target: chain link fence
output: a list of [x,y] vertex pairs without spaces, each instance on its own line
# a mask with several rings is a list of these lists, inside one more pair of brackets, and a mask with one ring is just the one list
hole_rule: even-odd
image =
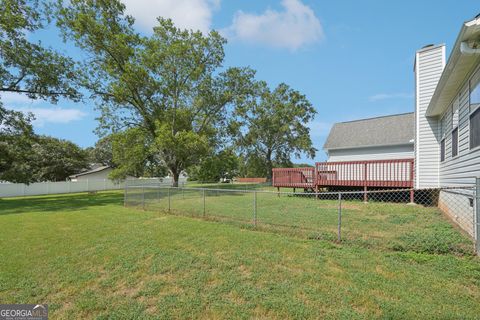
[[[322,192],[280,192],[264,185],[235,186],[231,185],[220,188],[209,185],[205,187],[180,187],[176,188],[157,185],[136,185],[127,185],[125,192],[125,206],[230,223],[258,229],[300,235],[308,238],[355,244],[364,247],[375,247],[400,251],[407,251],[439,253],[471,254],[478,235],[478,200],[475,186],[457,188],[350,191]],[[480,246],[476,243],[477,253]]]

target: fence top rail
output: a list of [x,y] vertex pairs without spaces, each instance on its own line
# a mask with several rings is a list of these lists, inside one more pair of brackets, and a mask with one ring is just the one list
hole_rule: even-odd
[[298,168],[273,168],[272,171],[278,172],[295,171],[313,171],[316,169],[313,167],[302,167]]
[[223,189],[209,188],[187,187],[179,187],[159,186],[146,185],[142,186],[128,186],[127,189],[133,188],[144,189],[158,189],[156,188],[165,189],[190,190],[199,191],[210,191],[223,192],[252,193],[261,193],[279,195],[277,194],[288,195],[315,196],[328,195],[336,195],[341,194],[345,195],[350,194],[363,194],[388,193],[392,193],[414,191],[448,190],[475,190],[475,186],[444,187],[440,188],[426,188],[422,189],[406,188],[397,189],[379,190],[355,191],[346,191],[324,192],[311,192],[307,193],[303,192],[296,192],[274,191],[263,190],[249,189]]

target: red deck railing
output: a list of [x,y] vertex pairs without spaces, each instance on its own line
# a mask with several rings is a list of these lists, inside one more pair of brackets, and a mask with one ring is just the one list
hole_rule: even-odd
[[380,160],[337,162],[317,162],[315,168],[281,168],[273,169],[273,175],[272,184],[276,187],[293,187],[314,188],[318,186],[341,186],[374,187],[389,187],[412,188],[414,179],[414,159],[395,159],[393,160]]
[[273,186],[283,187],[306,188],[311,188],[314,184],[315,168],[311,167],[306,167],[304,168],[274,168],[272,171],[272,182]]

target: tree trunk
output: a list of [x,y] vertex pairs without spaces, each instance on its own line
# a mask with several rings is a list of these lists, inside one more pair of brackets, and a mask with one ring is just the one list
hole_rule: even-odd
[[267,181],[270,182],[272,181],[272,170],[273,166],[271,158],[271,151],[268,151],[267,154],[266,159],[267,175],[266,173]]
[[172,178],[173,178],[172,185],[172,187],[178,187],[179,179],[179,171],[176,169],[170,169]]

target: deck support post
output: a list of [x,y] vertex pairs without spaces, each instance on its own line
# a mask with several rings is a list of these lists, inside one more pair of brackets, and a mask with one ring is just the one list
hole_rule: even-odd
[[293,191],[295,194],[296,192],[296,188],[294,186]]
[[368,202],[368,198],[367,187],[365,184],[364,189],[364,203],[367,203]]
[[414,204],[414,189],[412,189],[414,188],[410,189],[410,203],[413,204]]
[[280,197],[280,187],[277,187],[277,196]]

